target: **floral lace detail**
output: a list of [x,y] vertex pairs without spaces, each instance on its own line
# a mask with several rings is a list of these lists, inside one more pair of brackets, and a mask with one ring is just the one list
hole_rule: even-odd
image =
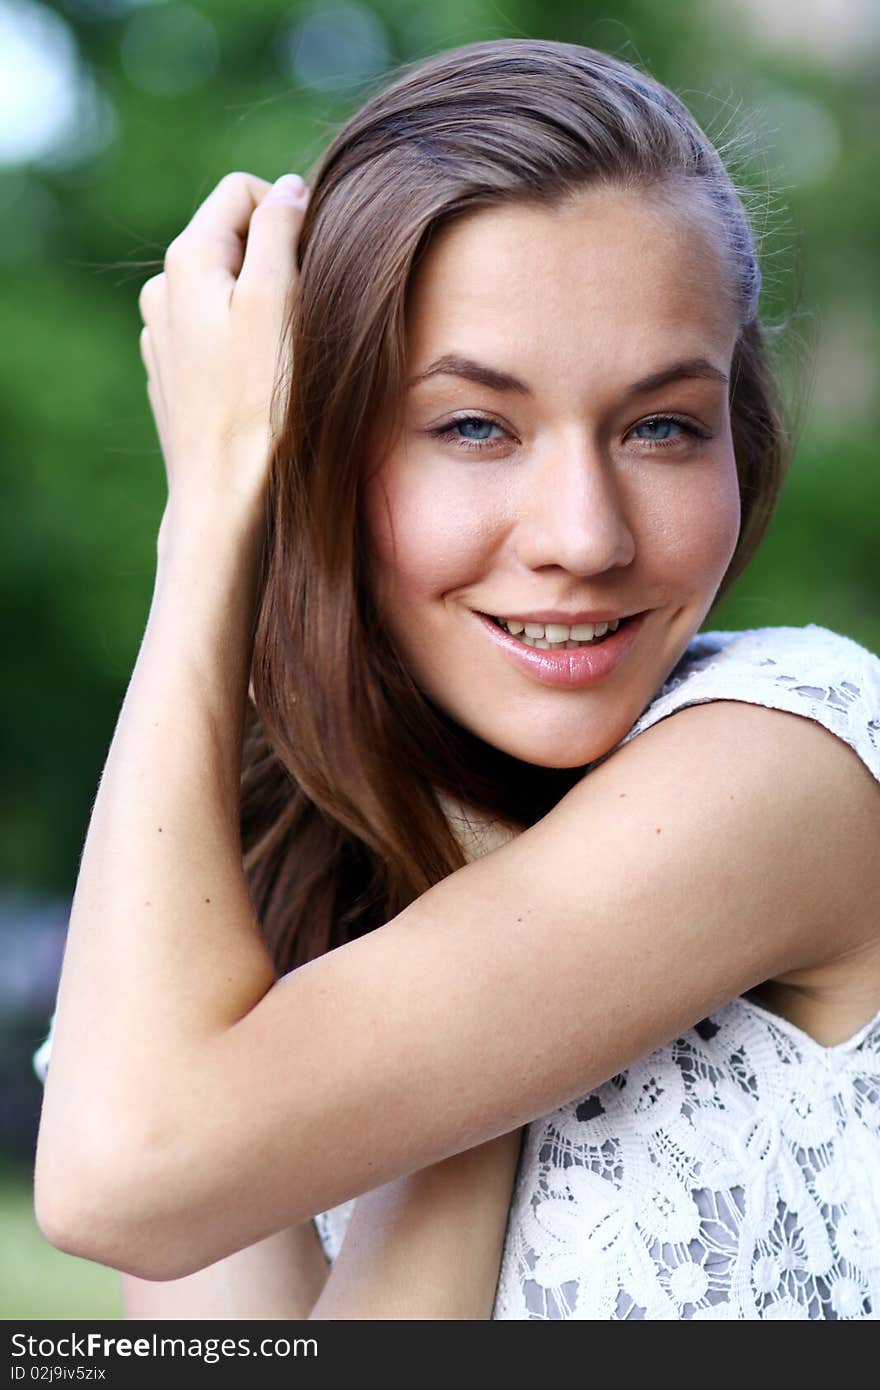
[[815,720],[849,743],[879,780],[880,776],[880,659],[852,639],[815,624],[802,627],[773,627],[736,632],[714,631],[698,634],[640,717],[617,746],[621,746],[664,717],[686,706],[721,699],[744,701],[795,713]]
[[[880,1317],[880,1013],[846,1042],[828,1049],[747,998],[739,998],[603,1085],[528,1126],[512,1199],[493,1318],[619,1320],[874,1319]],[[339,1251],[354,1201],[314,1218],[329,1260]]]
[[494,1314],[495,1318],[663,1319],[667,1320],[873,1318],[880,1316],[880,1013],[849,1042],[827,1049],[746,999],[735,999],[691,1030],[589,1093],[529,1126],[513,1196]]

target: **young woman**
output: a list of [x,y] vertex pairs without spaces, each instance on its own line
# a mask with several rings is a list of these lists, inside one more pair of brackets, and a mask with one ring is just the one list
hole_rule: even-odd
[[748,218],[718,154],[678,99],[642,72],[593,50],[547,41],[499,40],[458,48],[404,70],[346,123],[321,160],[307,201],[243,173],[224,179],[169,248],[164,271],[142,290],[143,356],[169,480],[153,605],[91,817],[71,915],[35,1164],[36,1217],[53,1244],[124,1271],[130,1313],[342,1317],[659,1318],[872,1317],[880,1289],[880,1111],[876,1079],[880,1049],[880,661],[849,638],[818,627],[699,631],[754,553],[773,515],[788,457],[757,308],[760,280]]

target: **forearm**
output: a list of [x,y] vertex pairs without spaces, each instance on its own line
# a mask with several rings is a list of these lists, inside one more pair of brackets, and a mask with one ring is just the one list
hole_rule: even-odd
[[130,1319],[263,1319],[275,1317],[323,1320],[487,1320],[492,1315],[523,1131],[519,1129],[358,1197],[342,1246],[329,1272],[313,1221],[282,1231],[264,1241],[183,1278],[159,1281],[122,1276],[125,1316]]
[[156,1282],[123,1275],[125,1314],[128,1319],[265,1319],[275,1317],[324,1320],[486,1320],[492,1315],[522,1137],[520,1129],[358,1197],[341,1248],[329,1271],[313,1221],[288,1229],[184,1278]]
[[183,1278],[157,1281],[122,1275],[123,1299],[126,1319],[166,1320],[201,1319],[224,1320],[307,1319],[328,1277],[328,1265],[312,1220],[287,1229]]
[[405,1320],[482,1320],[491,1318],[523,1130],[516,1130],[358,1197],[343,1244],[311,1315],[312,1319]]
[[[113,738],[90,821],[73,902],[59,990],[52,1064],[46,1087],[35,1171],[36,1202],[51,1223],[53,1194],[64,1191],[72,1164],[89,1173],[111,1173],[114,1155],[143,1139],[149,1126],[165,1113],[159,1097],[187,1076],[187,1062],[204,1042],[246,1014],[272,986],[276,974],[255,922],[242,867],[238,819],[241,746],[260,551],[250,536],[214,549],[209,539],[211,517],[204,517],[204,536],[175,537],[161,556],[146,631]],[[161,1152],[163,1135],[151,1135],[155,1151]]]

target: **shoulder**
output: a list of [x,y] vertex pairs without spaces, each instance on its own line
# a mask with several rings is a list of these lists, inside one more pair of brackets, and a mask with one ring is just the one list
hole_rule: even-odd
[[[647,894],[660,889],[665,875],[712,896],[728,890],[744,906],[736,936],[743,946],[749,930],[779,947],[782,970],[817,965],[872,942],[878,933],[877,904],[880,899],[880,663],[873,654],[840,634],[813,627],[806,629],[763,629],[760,633],[716,634],[683,665],[613,753],[570,792],[563,814],[573,834],[619,800],[627,807],[627,839],[649,843],[652,822],[674,858],[667,866],[648,868],[643,882]],[[769,889],[764,908],[751,917],[746,907],[760,902],[759,881]]]
[[733,631],[716,630],[698,634],[618,747],[623,746],[677,710],[713,701],[738,701],[808,718],[848,744],[875,779],[880,780],[880,657],[850,637],[814,624],[801,627],[785,626]]
[[[566,884],[554,892],[555,906],[574,893],[588,912],[600,896],[589,892],[591,873],[573,869],[575,857],[586,858],[611,891],[646,910],[663,900],[689,906],[730,936],[715,936],[712,949],[745,960],[753,949],[777,952],[779,970],[816,962],[828,946],[832,927],[837,942],[865,922],[864,903],[876,903],[880,884],[877,851],[880,817],[875,726],[852,714],[855,696],[837,666],[835,682],[821,683],[815,664],[780,662],[773,690],[729,671],[709,671],[719,652],[748,647],[750,666],[764,646],[748,634],[723,634],[730,640],[696,657],[706,678],[680,671],[669,698],[656,699],[624,740],[580,781],[540,823],[511,847],[510,856],[539,881]],[[773,633],[773,651],[794,650],[814,635],[797,629]],[[853,730],[860,727],[870,755],[860,756]],[[848,639],[828,634],[845,651]]]

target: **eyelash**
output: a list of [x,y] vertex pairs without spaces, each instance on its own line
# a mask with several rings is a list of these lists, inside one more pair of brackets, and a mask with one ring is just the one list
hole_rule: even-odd
[[[504,426],[492,418],[468,413],[427,432],[432,436],[467,451],[482,451],[502,442],[496,439],[478,440],[467,440],[455,433],[455,427],[463,423],[487,423],[503,430]],[[711,437],[708,432],[700,429],[688,421],[677,416],[668,414],[657,414],[646,417],[633,426],[633,430],[645,425],[669,422],[678,426],[694,439],[706,440]],[[640,442],[650,449],[660,449],[673,447],[680,442],[680,437],[661,440],[641,440]]]

